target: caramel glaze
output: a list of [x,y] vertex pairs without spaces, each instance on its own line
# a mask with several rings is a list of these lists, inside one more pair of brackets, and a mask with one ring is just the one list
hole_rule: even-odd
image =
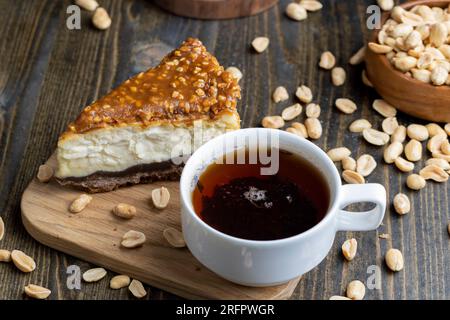
[[138,74],[125,82],[105,96],[86,107],[75,121],[68,125],[68,129],[62,136],[75,133],[83,133],[95,129],[126,125],[139,125],[146,127],[156,123],[169,121],[173,123],[191,121],[198,119],[213,119],[223,112],[236,114],[239,119],[236,109],[237,99],[240,99],[240,88],[235,79],[220,66],[216,58],[210,54],[198,39],[188,38],[181,46],[167,55],[157,67]]

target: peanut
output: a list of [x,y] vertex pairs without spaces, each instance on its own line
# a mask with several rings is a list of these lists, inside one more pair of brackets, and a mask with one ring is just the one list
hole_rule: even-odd
[[344,147],[337,147],[339,148],[335,148],[328,151],[327,154],[331,160],[335,162],[340,161],[341,161],[345,158],[350,156],[351,155],[351,151],[348,148]]
[[402,270],[404,266],[404,263],[403,256],[400,250],[391,248],[387,252],[385,256],[385,262],[389,269],[395,272]]
[[288,121],[292,120],[301,114],[302,110],[302,106],[298,103],[284,109],[282,112],[281,117],[284,119],[282,120]]
[[92,268],[94,269],[90,269],[83,273],[82,277],[85,282],[90,282],[88,283],[95,282],[96,282],[102,279],[107,275],[107,271],[103,268]]
[[297,3],[293,2],[288,4],[285,11],[287,16],[292,19],[298,21],[305,20],[307,17],[307,10],[301,5]]
[[356,255],[357,249],[357,243],[356,239],[352,238],[345,241],[342,245],[342,252],[346,260],[350,261],[353,260]]
[[327,51],[322,53],[319,64],[320,67],[327,70],[331,70],[335,65],[336,63],[336,59],[334,55],[329,51]]
[[38,181],[43,182],[41,183],[46,183],[49,181],[50,181],[54,174],[54,172],[53,168],[45,164],[44,164],[39,167],[37,177]]
[[85,209],[87,205],[91,202],[93,198],[90,196],[86,194],[82,194],[76,198],[71,204],[69,208],[69,211],[73,213],[78,213]]
[[92,22],[93,24],[97,29],[104,30],[108,29],[111,25],[112,21],[107,12],[104,8],[100,7],[98,7],[95,11],[92,17]]
[[163,232],[164,237],[170,245],[176,248],[181,248],[186,246],[186,244],[182,233],[174,228],[166,228]]
[[158,209],[162,209],[166,208],[170,200],[170,194],[168,189],[164,187],[153,189],[151,194],[153,205]]
[[405,194],[401,193],[398,193],[394,198],[394,202],[393,200],[395,210],[398,214],[403,215],[410,212],[411,206],[409,198]]
[[335,105],[339,110],[346,114],[350,114],[354,113],[357,109],[357,107],[355,103],[351,100],[346,98],[340,98],[336,100]]
[[322,126],[320,122],[317,118],[309,118],[305,120],[305,125],[307,129],[308,135],[311,139],[318,139],[321,137],[322,133]]
[[406,183],[409,188],[413,190],[418,190],[423,189],[426,185],[426,180],[421,176],[417,174],[412,174],[407,177]]
[[32,284],[30,284],[26,286],[25,285],[24,290],[25,294],[29,297],[37,299],[46,299],[51,293],[52,292],[48,289],[41,286],[36,285]]
[[133,206],[128,204],[122,203],[120,203],[114,207],[113,212],[116,216],[127,219],[129,219],[133,218],[136,214],[136,208]]
[[353,300],[361,300],[364,298],[365,294],[365,288],[364,284],[360,281],[358,280],[354,280],[348,284],[346,292],[347,297]]
[[252,41],[252,45],[255,51],[259,53],[261,53],[265,51],[268,47],[270,42],[269,38],[265,37],[257,37]]
[[129,230],[131,231],[126,232],[122,237],[121,245],[126,248],[135,248],[141,246],[145,243],[146,239],[146,236],[141,232],[133,230]]
[[130,282],[131,281],[129,276],[123,275],[117,275],[110,280],[110,288],[113,289],[120,289],[129,286]]
[[278,129],[284,126],[285,123],[282,117],[280,116],[267,116],[263,118],[262,122],[262,126],[265,128]]

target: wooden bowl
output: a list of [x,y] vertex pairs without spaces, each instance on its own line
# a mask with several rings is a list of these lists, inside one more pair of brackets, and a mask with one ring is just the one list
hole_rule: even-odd
[[[376,90],[382,97],[385,100],[400,110],[415,117],[437,122],[450,122],[450,86],[445,85],[441,86],[435,86],[431,84],[425,83],[405,75],[393,67],[384,54],[376,54],[367,48],[365,58],[367,75]],[[431,6],[445,7],[449,5],[450,0],[420,0],[418,1],[411,1],[401,5],[404,9],[409,9],[417,5],[425,4]],[[377,37],[379,29],[372,34],[370,41],[377,42]],[[385,13],[382,18],[382,25],[389,17],[390,13]]]
[[155,3],[161,7],[177,15],[202,19],[227,19],[248,16],[257,14],[268,9],[277,3],[279,0],[155,0]]

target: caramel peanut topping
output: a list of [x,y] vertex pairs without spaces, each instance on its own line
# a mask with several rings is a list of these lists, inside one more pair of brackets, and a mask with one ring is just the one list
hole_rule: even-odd
[[136,124],[146,126],[161,119],[173,121],[186,121],[204,118],[206,114],[210,119],[224,111],[235,112],[237,100],[240,96],[240,88],[235,78],[220,65],[215,57],[210,54],[198,39],[188,38],[180,47],[167,55],[157,67],[138,74],[126,81],[107,95],[86,107],[75,121],[69,125],[69,132],[82,133],[94,129],[125,124]]

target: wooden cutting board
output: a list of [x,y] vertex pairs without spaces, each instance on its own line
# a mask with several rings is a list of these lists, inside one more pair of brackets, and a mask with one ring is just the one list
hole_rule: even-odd
[[[92,201],[85,210],[77,214],[69,213],[68,208],[71,202],[82,192],[68,187],[62,187],[54,181],[44,184],[34,179],[24,192],[21,203],[22,219],[26,230],[38,241],[48,246],[120,274],[126,274],[143,282],[183,297],[193,299],[285,299],[290,297],[300,279],[293,280],[286,284],[272,287],[260,288],[247,287],[235,284],[221,278],[200,264],[191,254],[187,248],[177,249],[170,246],[163,237],[163,230],[169,226],[181,230],[178,182],[161,182],[124,188],[112,192],[95,194]],[[123,234],[131,229],[143,232],[148,237],[144,246],[134,249],[121,248],[120,241]],[[167,187],[172,195],[167,208],[161,211],[152,207],[150,198],[151,190],[161,186]],[[112,208],[121,201],[135,206],[138,212],[137,216],[130,220],[121,219],[111,213]],[[46,164],[56,168],[56,159],[53,155]]]

